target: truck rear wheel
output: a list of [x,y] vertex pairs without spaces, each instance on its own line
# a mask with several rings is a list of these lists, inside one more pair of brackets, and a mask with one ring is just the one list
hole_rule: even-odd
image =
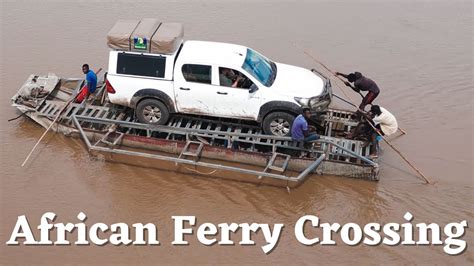
[[139,102],[136,109],[136,113],[138,120],[142,123],[152,124],[163,125],[168,121],[169,117],[169,113],[168,109],[161,101],[154,99],[146,99]]
[[273,112],[266,116],[263,121],[262,126],[264,133],[269,135],[282,136],[291,136],[291,127],[295,118],[295,116],[291,114],[283,112]]

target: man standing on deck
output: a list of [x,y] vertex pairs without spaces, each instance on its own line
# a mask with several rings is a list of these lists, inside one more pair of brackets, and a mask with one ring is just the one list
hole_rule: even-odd
[[[368,91],[368,92],[363,99],[359,107],[363,112],[366,105],[371,104],[378,95],[380,91],[376,83],[372,80],[364,76],[359,72],[351,73],[347,75],[336,71],[336,75],[342,76],[348,80],[348,82],[345,82],[345,85],[351,88],[355,91],[359,93],[361,91]],[[351,85],[350,82],[354,82],[354,86]]]
[[83,72],[86,76],[86,84],[81,90],[77,96],[76,98],[76,102],[80,103],[87,99],[88,96],[96,91],[97,83],[97,77],[95,73],[91,70],[89,69],[89,65],[87,64],[83,64],[82,69]]
[[310,133],[307,120],[311,118],[311,113],[309,108],[303,108],[302,113],[303,114],[298,115],[293,122],[291,130],[291,136],[294,141],[298,141],[309,142],[319,139],[320,137],[318,134],[314,133]]

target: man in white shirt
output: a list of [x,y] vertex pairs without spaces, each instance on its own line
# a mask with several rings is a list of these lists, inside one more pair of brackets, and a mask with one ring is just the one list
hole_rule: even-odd
[[384,108],[377,105],[372,105],[371,108],[371,112],[373,116],[373,120],[374,124],[381,134],[385,136],[388,136],[393,134],[398,130],[398,126],[397,121],[394,115]]
[[371,138],[374,149],[371,153],[371,156],[376,156],[376,151],[377,139],[378,133],[383,136],[388,136],[394,134],[398,129],[398,124],[396,119],[394,115],[384,108],[377,105],[372,105],[370,112],[372,115],[372,120],[377,132],[373,131]]

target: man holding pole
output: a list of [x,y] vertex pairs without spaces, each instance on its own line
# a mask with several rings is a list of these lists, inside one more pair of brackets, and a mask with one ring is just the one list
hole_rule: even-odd
[[[349,80],[345,82],[345,85],[351,88],[355,91],[359,93],[362,91],[368,91],[368,93],[364,96],[362,101],[358,108],[364,111],[365,106],[372,103],[374,99],[378,96],[380,90],[376,83],[372,80],[364,76],[360,72],[356,72],[348,74],[347,75],[336,71],[336,75],[341,76]],[[354,83],[353,87],[349,82],[353,82]]]
[[376,155],[376,151],[375,146],[376,148],[378,136],[388,136],[394,134],[398,129],[398,124],[396,119],[394,115],[384,108],[377,105],[372,105],[371,107],[370,114],[372,118],[371,121],[373,126],[373,130],[371,135],[371,139],[374,149],[375,150],[371,153],[371,157]]

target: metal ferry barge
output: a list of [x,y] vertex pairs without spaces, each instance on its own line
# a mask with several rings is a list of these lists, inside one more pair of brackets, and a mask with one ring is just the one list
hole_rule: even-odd
[[[106,160],[141,166],[181,172],[201,176],[209,176],[291,188],[299,185],[309,176],[314,174],[343,176],[378,181],[379,166],[376,160],[369,159],[371,146],[362,141],[343,138],[357,123],[354,112],[330,108],[317,114],[314,123],[322,137],[307,147],[303,143],[292,141],[290,137],[265,135],[260,126],[248,122],[228,119],[210,119],[206,117],[176,114],[164,125],[156,125],[137,122],[134,110],[110,103],[107,98],[104,82],[99,83],[96,96],[81,104],[72,102],[71,98],[81,89],[85,81],[81,79],[60,78],[53,74],[45,76],[31,75],[12,98],[12,106],[41,126],[70,137],[79,137],[84,141],[86,148],[92,155],[102,157]],[[25,90],[31,91],[28,98],[23,95]],[[39,90],[30,90],[33,85]]]

